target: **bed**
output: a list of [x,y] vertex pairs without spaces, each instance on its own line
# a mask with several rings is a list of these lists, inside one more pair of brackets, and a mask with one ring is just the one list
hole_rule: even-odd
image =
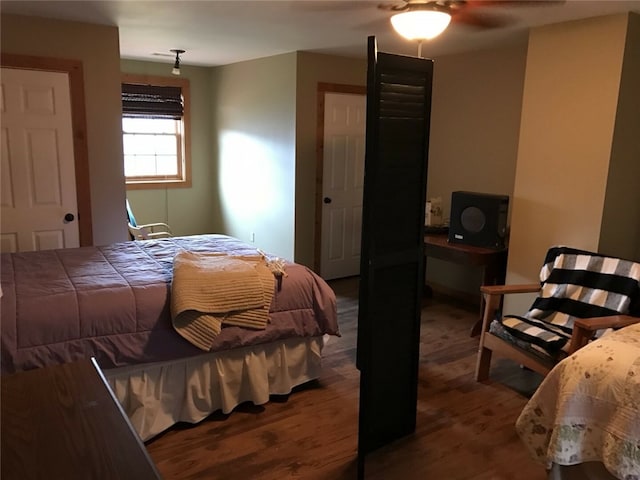
[[516,423],[518,433],[532,455],[550,469],[550,478],[563,478],[563,472],[581,468],[581,474],[569,478],[613,478],[629,480],[640,480],[640,322],[608,334],[584,347],[555,366],[526,405]]
[[0,318],[1,370],[3,374],[95,357],[116,396],[142,439],[147,440],[180,421],[196,423],[218,409],[226,413],[242,402],[267,403],[270,394],[289,394],[293,387],[317,378],[320,372],[322,347],[328,335],[339,335],[335,297],[330,287],[318,276],[304,266],[276,259],[284,268],[284,275],[275,275],[266,328],[256,329],[225,325],[212,342],[210,350],[205,351],[177,333],[172,322],[171,303],[174,258],[183,251],[201,254],[221,253],[236,257],[259,255],[255,247],[224,235],[197,235],[193,236],[117,243],[105,246],[6,254],[2,254],[0,271],[2,291]]

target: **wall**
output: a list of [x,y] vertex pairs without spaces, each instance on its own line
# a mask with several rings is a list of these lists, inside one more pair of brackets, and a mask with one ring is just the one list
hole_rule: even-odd
[[[512,195],[515,172],[525,63],[527,47],[526,43],[503,49],[440,57],[435,62],[429,168],[428,195],[441,197],[448,216],[451,191],[468,190]],[[296,261],[311,266],[313,262],[315,206],[315,185],[317,106],[316,88],[318,82],[366,85],[366,61],[362,60],[298,52],[296,158]],[[481,272],[437,260],[430,260],[428,279],[455,290],[477,293]]]
[[291,53],[214,68],[211,75],[212,97],[212,110],[213,170],[218,172],[217,183],[212,184],[214,203],[220,211],[213,214],[219,223],[214,226],[217,230],[249,242],[253,241],[257,247],[288,259],[294,258],[295,156],[296,114],[296,53]]
[[2,51],[7,53],[78,60],[83,62],[89,162],[94,245],[106,244],[127,239],[126,225],[123,220],[125,196],[122,149],[118,28],[114,27],[3,14],[1,18],[1,41]]
[[451,191],[466,190],[497,194],[512,195],[518,145],[520,117],[527,49],[526,42],[506,48],[439,57],[434,62],[433,98],[430,139],[428,197],[442,197],[445,216],[449,215]]
[[312,267],[314,258],[315,238],[316,164],[317,126],[317,84],[320,82],[338,84],[366,86],[367,60],[317,54],[306,52],[298,52],[297,57],[296,125],[295,226],[295,258],[296,262]]
[[[442,197],[444,218],[449,219],[451,191],[464,190],[513,196],[517,152],[527,47],[526,42],[505,48],[439,57],[434,62],[433,94],[428,173],[427,197]],[[429,258],[427,269],[427,280],[437,288],[467,292],[475,299],[479,298],[478,291],[481,280],[480,268],[467,267]]]
[[[627,15],[615,15],[535,28],[530,32],[515,183],[507,283],[536,283],[542,260],[547,249],[554,244],[562,244],[590,250],[598,250],[612,149],[627,28]],[[525,310],[530,305],[528,300],[507,300],[506,310]]]
[[640,261],[640,189],[637,184],[640,177],[640,140],[638,136],[640,129],[640,95],[638,90],[640,85],[640,14],[631,14],[629,18],[620,85],[609,171],[607,182],[599,244],[599,251],[613,255]]
[[[175,235],[186,235],[216,232],[214,225],[220,225],[220,219],[216,218],[217,210],[213,208],[214,202],[212,185],[215,181],[216,175],[212,169],[211,100],[210,68],[183,65],[181,67],[181,77],[189,79],[190,94],[191,142],[191,154],[192,186],[185,188],[168,188],[145,190],[127,189],[127,195],[139,223],[163,222],[170,225]],[[123,73],[142,74],[158,76],[170,76],[172,63],[163,63],[128,60],[121,60],[120,65]]]

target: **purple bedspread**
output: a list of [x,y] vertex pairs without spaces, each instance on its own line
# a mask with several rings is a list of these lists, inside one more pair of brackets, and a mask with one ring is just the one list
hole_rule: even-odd
[[[119,243],[105,246],[6,254],[1,255],[1,276],[2,294],[0,316],[1,372],[7,373],[52,365],[94,356],[104,369],[133,364],[167,360],[204,354],[174,331],[169,312],[173,257],[179,249],[197,252],[227,252],[233,254],[256,254],[256,249],[236,239],[221,235],[199,235],[194,236]],[[270,322],[265,330],[255,330],[239,327],[224,327],[211,349],[217,351],[293,337],[306,337],[327,334],[339,335],[334,292],[320,277],[304,266],[288,262],[280,290],[274,281],[275,295],[271,305]]]

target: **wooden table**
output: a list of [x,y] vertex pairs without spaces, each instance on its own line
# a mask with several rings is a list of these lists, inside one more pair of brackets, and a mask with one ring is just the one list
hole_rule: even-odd
[[[465,265],[481,267],[483,272],[482,285],[489,285],[504,284],[506,274],[508,248],[494,249],[448,242],[448,234],[427,234],[424,239],[425,245],[424,252],[425,258],[430,257]],[[471,336],[479,335],[482,325],[482,317],[484,306],[484,299],[480,294],[480,317],[471,330]]]
[[76,479],[159,479],[160,477],[145,448],[108,386],[94,359],[28,371],[1,377],[1,460],[0,475],[3,480],[21,480],[46,478],[71,480]]

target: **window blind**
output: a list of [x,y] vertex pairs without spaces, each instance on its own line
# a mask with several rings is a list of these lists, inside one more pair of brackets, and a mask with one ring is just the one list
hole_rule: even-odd
[[122,107],[124,116],[151,117],[157,117],[177,119],[181,119],[183,115],[183,104],[181,88],[173,86],[163,86],[136,84],[122,83]]

